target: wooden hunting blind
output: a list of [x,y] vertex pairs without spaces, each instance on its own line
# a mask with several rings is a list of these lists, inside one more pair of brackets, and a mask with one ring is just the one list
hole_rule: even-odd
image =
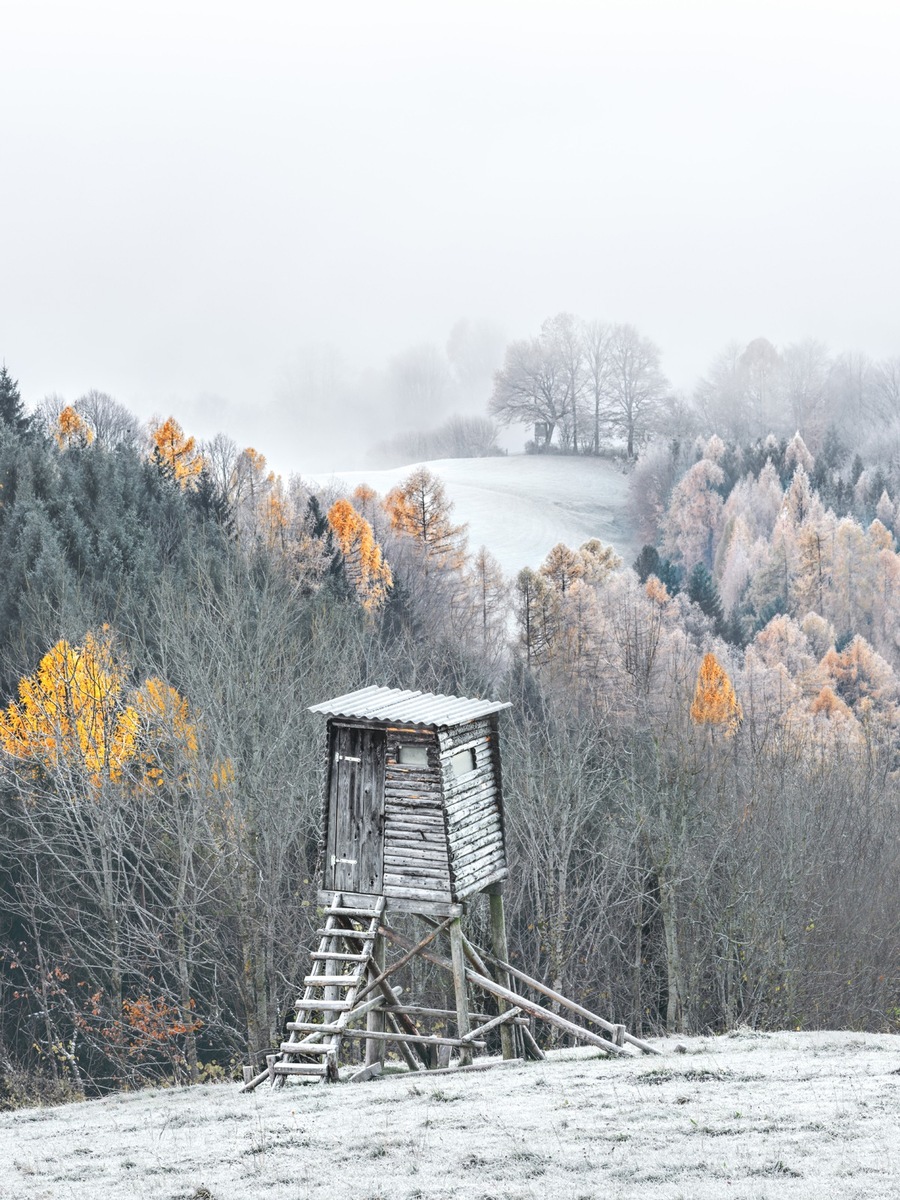
[[505,878],[507,870],[504,836],[498,712],[511,706],[504,702],[477,700],[372,686],[311,707],[310,711],[327,717],[327,772],[323,813],[324,873],[321,900],[340,890],[348,903],[361,904],[384,895],[386,908],[448,916],[468,897]]
[[[365,1062],[351,1077],[359,1081],[381,1073],[387,1044],[393,1043],[410,1070],[445,1069],[454,1050],[460,1067],[470,1065],[473,1051],[486,1049],[488,1033],[499,1032],[504,1060],[545,1057],[529,1027],[535,1018],[610,1054],[657,1053],[654,1047],[534,979],[509,962],[502,889],[508,870],[504,830],[498,715],[509,703],[373,686],[313,706],[309,711],[327,717],[325,780],[322,823],[323,868],[318,897],[325,918],[302,993],[293,1003],[294,1019],[286,1022],[287,1037],[259,1075],[245,1066],[245,1092],[267,1079],[280,1086],[290,1077],[336,1081],[343,1041],[365,1040]],[[416,956],[452,974],[454,1008],[424,1007],[401,999],[396,974]],[[462,915],[482,892],[489,896],[491,953],[473,944],[462,930]],[[417,942],[390,924],[391,912],[414,915],[428,930]],[[521,986],[553,1001],[550,1009],[527,996]],[[439,952],[439,937],[449,940],[450,958]],[[388,964],[387,945],[403,953]],[[612,1040],[584,1026],[585,1021],[612,1035]],[[475,1009],[470,1003],[470,990],[482,993]],[[581,1018],[580,1026],[560,1009]]]

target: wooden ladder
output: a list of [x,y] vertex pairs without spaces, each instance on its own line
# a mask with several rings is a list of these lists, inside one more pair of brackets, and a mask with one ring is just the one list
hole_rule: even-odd
[[[289,1038],[279,1046],[280,1055],[271,1068],[276,1086],[283,1086],[287,1076],[335,1081],[338,1077],[338,1062],[343,1033],[352,1014],[356,1018],[381,1001],[356,1006],[356,997],[366,978],[385,904],[384,897],[378,897],[371,908],[345,907],[341,893],[335,893],[328,908],[324,927],[317,932],[320,939],[319,949],[312,954],[311,972],[304,980],[304,993],[295,1003],[295,1020],[287,1023]],[[340,974],[334,971],[340,965]]]

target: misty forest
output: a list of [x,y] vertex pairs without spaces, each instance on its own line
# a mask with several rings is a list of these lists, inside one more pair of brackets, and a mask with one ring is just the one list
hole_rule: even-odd
[[[307,706],[372,683],[512,701],[502,723],[510,946],[523,970],[639,1034],[757,1029],[900,1029],[900,758],[900,358],[878,362],[810,340],[778,348],[763,338],[723,349],[689,397],[672,393],[655,343],[636,328],[559,315],[463,375],[461,353],[419,352],[408,360],[397,409],[416,413],[376,448],[374,461],[413,464],[392,491],[319,485],[270,472],[263,448],[240,448],[224,434],[201,443],[174,416],[141,424],[123,403],[98,390],[74,400],[22,398],[11,358],[0,379],[0,1106],[79,1097],[150,1082],[231,1079],[277,1044],[316,929],[323,732]],[[488,546],[470,545],[433,460],[495,454],[505,425],[531,453],[603,458],[629,474],[636,561],[597,539],[550,548],[542,564],[506,578]],[[479,389],[480,404],[427,423],[435,377],[446,395]],[[447,1006],[447,985],[439,975],[418,979],[419,992]]]

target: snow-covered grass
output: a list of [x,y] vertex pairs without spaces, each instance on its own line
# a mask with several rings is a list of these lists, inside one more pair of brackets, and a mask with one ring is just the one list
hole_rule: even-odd
[[[628,478],[620,468],[605,460],[561,456],[513,455],[507,457],[442,460],[423,464],[443,482],[454,507],[454,520],[469,524],[469,543],[473,550],[485,544],[509,576],[526,566],[537,567],[558,541],[575,548],[594,536],[613,546],[629,566],[640,550],[627,516]],[[344,472],[335,475],[307,477],[310,482],[326,486],[339,480],[350,490],[363,481],[383,495],[415,470],[415,465],[383,470]]]
[[56,1109],[25,1110],[0,1116],[0,1198],[70,1200],[239,1200],[256,1193],[277,1200],[589,1200],[624,1197],[636,1200],[876,1200],[900,1196],[900,1039],[887,1035],[838,1033],[745,1035],[683,1040],[688,1053],[674,1053],[675,1042],[659,1042],[666,1056],[609,1062],[586,1050],[559,1051],[543,1062],[467,1075],[395,1075],[364,1085],[295,1084],[242,1096],[233,1084],[128,1094]]

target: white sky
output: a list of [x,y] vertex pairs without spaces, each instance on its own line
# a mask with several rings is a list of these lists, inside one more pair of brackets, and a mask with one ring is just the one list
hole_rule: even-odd
[[354,368],[382,367],[393,354],[422,341],[442,345],[458,317],[489,317],[512,337],[526,336],[557,310],[633,323],[662,347],[664,368],[676,385],[688,390],[727,341],[764,335],[781,344],[809,335],[877,357],[900,353],[900,310],[895,297],[900,264],[900,75],[897,66],[900,7],[891,0],[513,0],[274,2],[4,0],[0,10],[0,351],[31,404],[53,390],[73,399],[92,386],[111,392],[142,416],[173,411],[190,431],[206,435],[221,427],[242,442],[254,441],[283,467],[304,469],[302,429],[320,415],[283,400],[285,374],[308,345],[334,344]]

